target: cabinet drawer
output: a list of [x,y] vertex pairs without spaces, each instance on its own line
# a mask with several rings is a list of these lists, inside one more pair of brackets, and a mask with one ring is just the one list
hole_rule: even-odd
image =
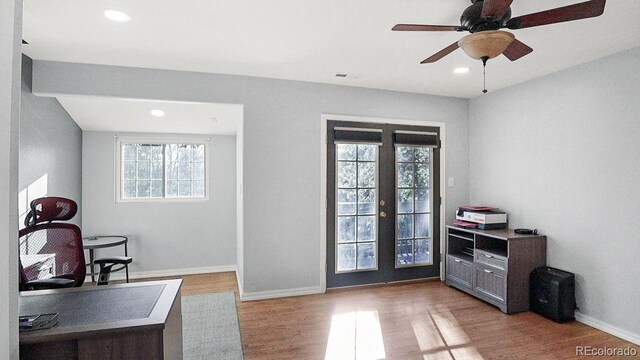
[[490,267],[487,267],[476,264],[475,268],[474,285],[474,290],[485,295],[489,296],[494,299],[503,303],[506,303],[506,276],[503,272],[496,271]]
[[506,270],[507,263],[507,259],[504,257],[476,249],[474,253],[474,258],[475,262],[477,262],[491,266],[502,270]]
[[470,289],[472,288],[473,274],[473,267],[472,263],[466,261],[450,255],[447,255],[447,267],[446,271],[447,279],[448,280],[454,281],[459,284],[467,287]]

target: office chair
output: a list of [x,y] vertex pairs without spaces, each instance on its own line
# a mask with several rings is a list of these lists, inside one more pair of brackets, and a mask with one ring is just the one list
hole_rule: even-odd
[[[73,200],[59,197],[48,197],[33,200],[30,205],[30,211],[25,219],[25,228],[19,231],[20,261],[20,291],[65,288],[82,286],[86,276],[86,265],[80,227],[73,224],[65,223],[58,221],[67,221],[73,218],[77,212],[77,205]],[[100,265],[100,274],[98,278],[98,285],[104,285],[108,284],[112,266],[117,264],[124,265],[132,262],[132,257],[110,257],[96,260],[93,262]]]

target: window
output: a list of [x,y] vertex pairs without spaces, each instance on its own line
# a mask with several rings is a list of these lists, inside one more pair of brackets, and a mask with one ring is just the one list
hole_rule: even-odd
[[431,252],[432,228],[432,212],[430,208],[431,172],[431,148],[422,146],[396,146],[397,221],[396,240],[396,267],[418,266],[432,264]]
[[378,146],[365,144],[337,144],[336,182],[337,188],[336,214],[337,218],[337,233],[336,240],[337,250],[336,273],[358,271],[373,270],[377,269],[377,219],[376,212],[377,194]]
[[119,152],[117,156],[119,160],[117,165],[119,183],[118,192],[118,201],[124,201],[146,199],[205,199],[207,195],[207,186],[206,145],[202,142],[120,141],[118,147]]

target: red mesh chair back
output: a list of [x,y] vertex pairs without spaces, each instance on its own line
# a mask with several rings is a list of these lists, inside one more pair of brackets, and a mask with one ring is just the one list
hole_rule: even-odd
[[77,212],[77,205],[73,200],[56,197],[34,199],[30,204],[31,210],[24,222],[27,227],[19,231],[21,278],[21,289],[29,281],[54,277],[74,280],[77,287],[83,284],[86,274],[86,268],[80,228],[73,224],[53,222],[71,220]]

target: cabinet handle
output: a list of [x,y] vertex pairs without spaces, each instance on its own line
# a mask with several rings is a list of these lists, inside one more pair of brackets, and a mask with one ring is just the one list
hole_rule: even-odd
[[489,258],[493,258],[493,256],[488,254],[484,254],[485,257]]
[[455,262],[460,263],[461,261],[462,260],[454,259]]
[[483,268],[484,272],[491,274],[493,273],[493,271],[485,269],[484,270]]

